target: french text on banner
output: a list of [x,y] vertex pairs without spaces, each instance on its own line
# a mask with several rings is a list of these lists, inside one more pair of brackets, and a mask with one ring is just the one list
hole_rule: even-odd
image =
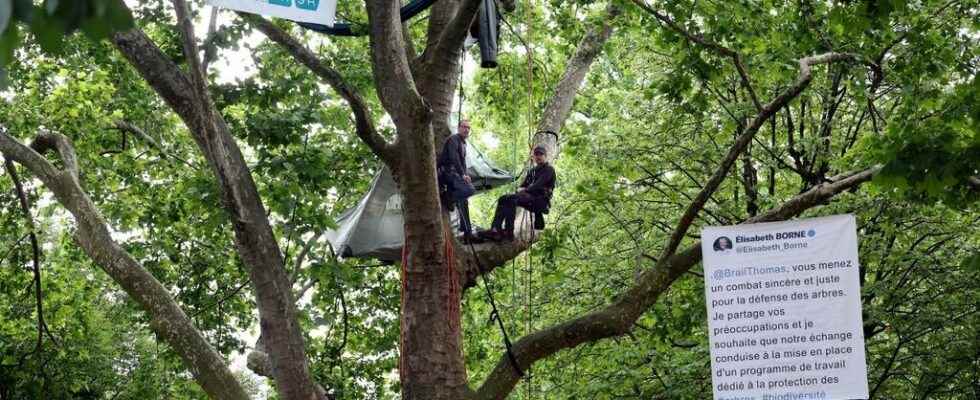
[[868,399],[867,373],[863,337],[855,218],[850,215],[835,216],[783,222],[705,228],[701,233],[714,398],[718,400],[833,399]]

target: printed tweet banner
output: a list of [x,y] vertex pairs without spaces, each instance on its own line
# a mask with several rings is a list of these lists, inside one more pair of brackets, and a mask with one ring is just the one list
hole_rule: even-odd
[[306,22],[332,26],[335,20],[336,0],[208,0],[208,5],[263,15],[287,19],[299,22]]
[[868,389],[862,318],[856,223],[852,214],[791,221],[704,228],[701,234],[714,400],[738,400],[868,399]]

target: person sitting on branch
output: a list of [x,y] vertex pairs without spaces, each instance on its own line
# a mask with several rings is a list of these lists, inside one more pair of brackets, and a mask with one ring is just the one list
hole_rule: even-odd
[[498,198],[495,214],[490,230],[485,234],[489,239],[511,241],[514,237],[514,223],[516,216],[516,208],[519,206],[535,214],[535,229],[543,228],[543,213],[547,213],[556,181],[555,169],[547,161],[547,151],[543,145],[537,145],[533,150],[533,159],[536,165],[529,171],[518,189],[517,193],[504,195]]
[[468,120],[464,119],[459,122],[457,133],[449,136],[444,143],[442,150],[437,160],[437,170],[442,204],[450,211],[458,207],[459,229],[463,233],[464,239],[468,241],[473,239],[469,214],[468,198],[476,193],[471,178],[467,175],[466,156],[466,143],[470,130],[470,124]]

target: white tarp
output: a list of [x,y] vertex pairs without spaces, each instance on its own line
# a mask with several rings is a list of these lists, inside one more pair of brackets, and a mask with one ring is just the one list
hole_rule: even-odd
[[[389,261],[398,260],[404,240],[402,206],[402,201],[396,184],[387,168],[383,168],[376,174],[369,190],[356,206],[342,213],[337,220],[337,229],[326,232],[325,236],[340,257],[372,258]],[[513,181],[514,177],[507,172],[492,165],[487,158],[474,147],[468,144],[466,155],[467,172],[478,192],[487,190]],[[455,211],[452,215],[454,228],[456,224]]]
[[330,26],[334,24],[336,5],[336,0],[207,0],[208,4],[218,7],[287,19],[299,22],[308,22]]
[[868,390],[858,273],[859,268],[855,219],[851,214],[792,221],[706,228],[701,232],[714,399],[798,400],[821,399],[868,399]]

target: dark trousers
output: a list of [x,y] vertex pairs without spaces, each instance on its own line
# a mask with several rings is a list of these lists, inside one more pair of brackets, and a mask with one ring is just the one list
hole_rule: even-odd
[[456,202],[457,211],[459,220],[459,230],[465,234],[472,234],[472,230],[469,211],[468,203],[468,199],[463,199]]
[[498,200],[494,218],[490,228],[512,232],[514,229],[514,224],[516,217],[516,208],[519,206],[530,210],[533,203],[533,198],[529,195],[525,193],[519,193],[517,194],[510,194],[501,196]]

